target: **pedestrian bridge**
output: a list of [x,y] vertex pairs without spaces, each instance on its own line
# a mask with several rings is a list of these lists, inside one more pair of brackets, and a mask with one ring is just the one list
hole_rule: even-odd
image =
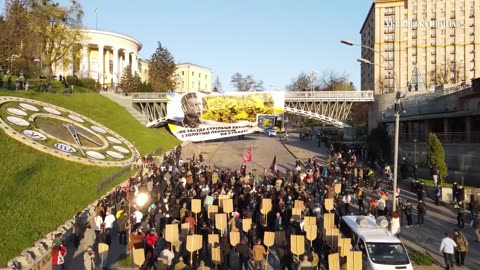
[[[343,127],[345,121],[348,117],[353,103],[360,102],[374,102],[374,96],[373,91],[303,91],[299,92],[285,92],[285,112],[291,114],[307,117],[307,118],[322,121],[328,124]],[[134,107],[141,111],[141,113],[147,117],[149,122],[155,121],[166,117],[167,113],[167,93],[163,92],[155,93],[132,93],[132,102]]]

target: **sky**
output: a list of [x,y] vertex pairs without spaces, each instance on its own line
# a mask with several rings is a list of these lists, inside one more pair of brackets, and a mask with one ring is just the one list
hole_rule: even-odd
[[[233,74],[238,72],[245,76],[252,75],[255,79],[262,80],[266,90],[281,90],[302,72],[307,73],[314,71],[320,74],[329,70],[346,74],[358,89],[360,88],[360,65],[356,60],[360,55],[360,48],[340,44],[341,39],[352,40],[356,45],[360,43],[360,29],[373,0],[243,0],[239,1],[223,0],[91,0],[80,0],[84,11],[84,27],[125,34],[141,42],[144,46],[139,53],[141,58],[149,59],[157,47],[157,41],[161,42],[173,55],[177,63],[188,62],[210,68],[214,78],[218,76],[225,92],[232,90],[230,79]],[[63,6],[69,0],[59,0]]]

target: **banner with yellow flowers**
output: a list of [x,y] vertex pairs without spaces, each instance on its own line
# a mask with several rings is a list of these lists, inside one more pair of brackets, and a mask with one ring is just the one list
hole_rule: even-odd
[[192,92],[183,94],[177,93],[169,93],[168,98],[167,111],[167,115],[170,131],[178,138],[183,141],[203,141],[227,137],[242,135],[264,130],[275,126],[277,118],[283,119],[284,107],[284,93],[252,92],[240,92],[224,94],[214,94],[194,93]]

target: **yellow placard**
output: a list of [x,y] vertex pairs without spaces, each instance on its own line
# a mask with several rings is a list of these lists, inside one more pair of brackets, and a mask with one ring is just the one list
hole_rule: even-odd
[[303,210],[304,208],[304,201],[300,200],[295,200],[294,203],[294,208],[297,208]]
[[324,199],[325,210],[330,211],[334,209],[334,202],[333,198],[328,198]]
[[292,208],[292,218],[296,220],[299,220],[301,218],[302,210],[298,208]]
[[273,246],[275,238],[275,234],[276,233],[267,231],[265,232],[264,233],[264,245],[268,247],[269,247]]
[[342,238],[339,242],[339,246],[341,247],[340,252],[340,256],[343,257],[347,256],[351,249],[351,238]]
[[201,199],[192,199],[191,202],[191,210],[192,212],[197,214],[201,212]]
[[231,245],[235,247],[240,241],[240,232],[238,231],[233,231],[229,233],[230,243]]
[[263,198],[261,204],[261,208],[260,212],[265,215],[269,213],[271,211],[272,207],[272,203],[271,199],[267,198]]
[[213,245],[215,243],[220,243],[219,240],[219,235],[217,234],[208,234],[208,243]]
[[186,248],[188,251],[193,253],[195,251],[201,248],[202,246],[202,236],[200,235],[188,235],[187,237],[187,241]]
[[230,196],[228,195],[219,195],[218,198],[218,204],[220,205],[218,205],[221,209],[223,206],[223,200],[226,199],[230,199]]
[[222,263],[222,259],[220,247],[212,247],[212,262],[216,265],[218,265]]
[[337,253],[332,253],[334,254],[329,254],[328,257],[329,270],[340,270],[340,265],[339,254]]
[[336,183],[334,187],[334,190],[336,194],[339,194],[341,192],[342,184],[340,183]]
[[133,248],[133,261],[135,265],[140,266],[144,263],[145,259],[145,252],[143,248],[139,249],[137,249]]
[[228,214],[232,212],[233,212],[233,200],[231,199],[226,199],[222,200],[223,202],[223,212]]
[[324,229],[324,231],[323,233],[326,243],[332,247],[338,247],[339,243],[340,234],[338,229]]
[[222,231],[226,229],[227,227],[227,217],[225,213],[218,213],[216,214],[215,215],[215,226],[217,229]]
[[218,213],[218,206],[216,205],[209,205],[207,211],[209,219],[214,220],[215,216],[215,213]]
[[304,225],[304,229],[306,233],[306,238],[310,241],[314,241],[317,237],[318,236],[317,229],[317,225],[313,224],[315,225]]
[[198,234],[194,234],[196,235],[192,235],[194,236],[195,250],[200,250],[202,248],[203,244],[203,236]]
[[[167,224],[165,230],[165,240],[168,242],[172,243],[178,241],[179,241],[179,231],[178,224]],[[188,224],[187,222],[186,224]]]
[[332,213],[325,213],[323,217],[323,223],[324,221],[323,228],[326,229],[331,229],[335,227],[334,223],[335,215]]
[[252,224],[252,219],[250,218],[246,218],[242,220],[242,227],[243,231],[247,233],[250,229]]
[[363,268],[362,257],[363,255],[361,251],[350,251],[348,252],[347,253],[347,262],[346,260],[347,268],[349,270],[362,270]]
[[317,218],[314,216],[305,216],[304,219],[304,225],[317,225]]
[[291,245],[291,249],[292,253],[298,256],[299,256],[305,252],[305,239],[303,235],[291,235],[290,243]]

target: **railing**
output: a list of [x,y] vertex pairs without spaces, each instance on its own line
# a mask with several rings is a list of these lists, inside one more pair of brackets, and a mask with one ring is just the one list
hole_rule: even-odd
[[295,101],[303,99],[317,99],[332,100],[336,100],[343,99],[341,100],[362,101],[374,101],[374,96],[373,91],[306,91],[304,92],[298,91],[294,92],[286,92],[285,97],[286,101]]
[[[373,91],[306,91],[304,92],[300,91],[295,92],[285,92],[285,97],[286,101],[299,101],[302,99],[311,99],[334,100],[361,101],[374,101],[374,95]],[[166,101],[167,93],[163,92],[158,92],[154,93],[132,93],[131,95],[134,100],[165,99]]]
[[132,99],[148,99],[165,99],[165,101],[167,97],[167,93],[165,92],[157,92],[153,93],[131,93]]

